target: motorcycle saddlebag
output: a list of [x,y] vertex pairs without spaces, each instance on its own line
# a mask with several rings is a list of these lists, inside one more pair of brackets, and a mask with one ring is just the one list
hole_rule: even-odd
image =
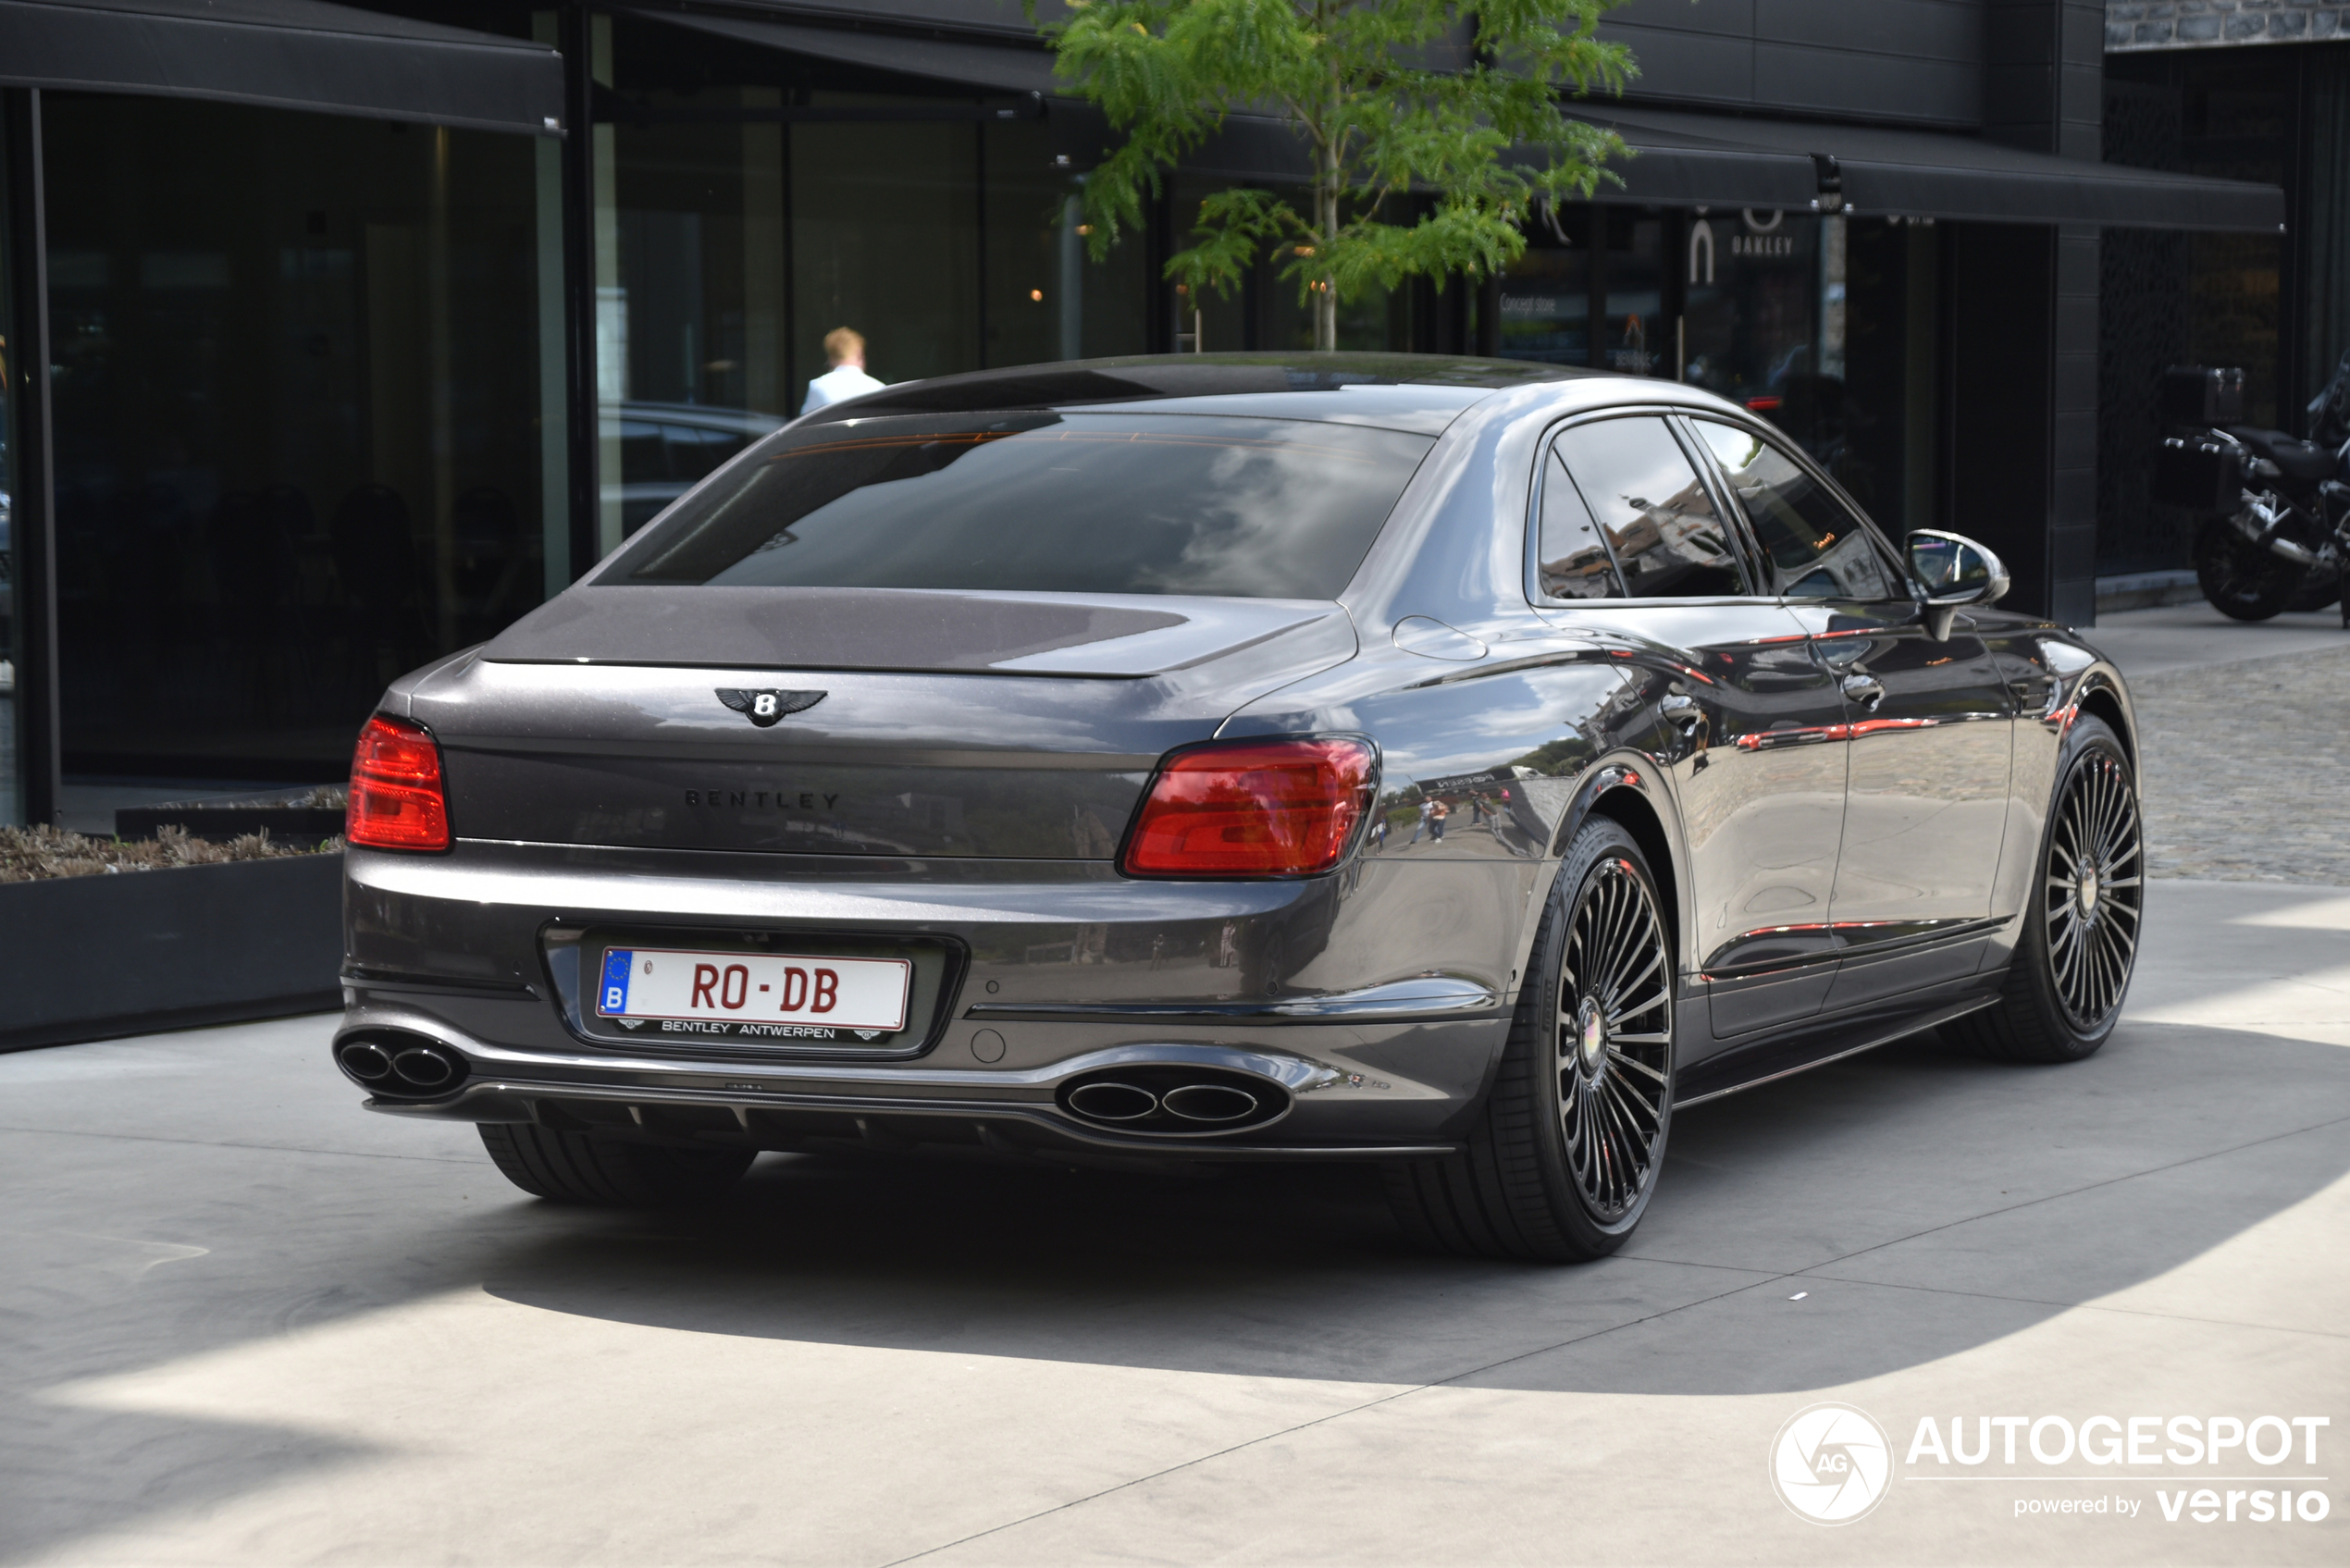
[[2171,366],[2161,373],[2158,389],[2158,413],[2163,423],[2170,426],[2220,426],[2242,422],[2244,374],[2243,369],[2196,366]]
[[2156,503],[2176,506],[2205,513],[2232,513],[2239,504],[2243,487],[2244,463],[2242,448],[2212,437],[2167,437],[2158,449],[2150,496]]

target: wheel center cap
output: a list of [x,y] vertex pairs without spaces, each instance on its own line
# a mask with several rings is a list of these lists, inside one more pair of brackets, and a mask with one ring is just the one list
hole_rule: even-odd
[[1596,1077],[1604,1060],[1607,1044],[1607,1034],[1604,1015],[1594,1000],[1586,999],[1581,1006],[1578,1016],[1578,1054],[1581,1065],[1587,1075]]
[[2098,874],[2095,869],[2086,869],[2082,873],[2078,887],[2078,897],[2084,915],[2094,913],[2099,897],[2100,890]]

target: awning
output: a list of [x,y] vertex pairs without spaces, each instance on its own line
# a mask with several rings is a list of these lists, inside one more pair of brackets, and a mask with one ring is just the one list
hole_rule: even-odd
[[924,37],[642,8],[630,14],[740,43],[986,91],[1047,94],[1067,89],[1053,77],[1053,57],[1032,34],[1029,47]]
[[1845,207],[1859,214],[1994,222],[2056,223],[2276,233],[2284,226],[2284,197],[2278,187],[2061,157],[1955,135],[1882,128],[1768,120],[1610,105],[1577,110],[1577,117],[1616,130],[1640,155],[1616,167],[1626,186],[1601,188],[1599,200],[1785,208],[1809,207],[1821,194],[1822,158],[1833,158]]
[[192,98],[465,128],[550,134],[562,130],[563,70],[560,55],[543,44],[303,0],[0,0],[0,85]]

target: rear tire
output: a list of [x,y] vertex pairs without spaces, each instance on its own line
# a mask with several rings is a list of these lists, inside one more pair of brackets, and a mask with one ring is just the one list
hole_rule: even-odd
[[2229,617],[2252,623],[2271,618],[2285,610],[2302,585],[2303,570],[2243,537],[2229,521],[2215,519],[2205,523],[2195,539],[2193,555],[2199,586],[2208,601]]
[[2142,920],[2145,870],[2143,823],[2134,771],[2115,732],[2099,719],[2084,716],[2075,721],[2067,740],[2021,935],[1998,1005],[1942,1026],[1945,1038],[1975,1055],[2021,1063],[2059,1063],[2082,1060],[2102,1046],[2117,1022],[2132,975]]
[[2287,612],[2297,613],[2318,612],[2333,606],[2342,599],[2342,579],[2339,574],[2325,570],[2312,571],[2304,585],[2298,588],[2286,604]]
[[679,1206],[706,1203],[721,1197],[736,1184],[756,1155],[752,1151],[681,1148],[599,1138],[526,1124],[479,1124],[480,1138],[497,1167],[513,1185],[538,1197],[560,1203],[614,1207]]
[[1392,1165],[1384,1172],[1390,1202],[1403,1228],[1421,1243],[1465,1254],[1544,1262],[1577,1262],[1603,1257],[1624,1244],[1644,1214],[1664,1156],[1672,1110],[1675,962],[1662,902],[1639,846],[1619,824],[1602,817],[1586,823],[1569,846],[1540,927],[1497,1077],[1462,1153],[1438,1160]]

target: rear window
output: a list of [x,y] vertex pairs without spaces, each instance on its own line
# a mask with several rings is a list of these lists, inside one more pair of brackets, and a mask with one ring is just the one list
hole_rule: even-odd
[[1039,413],[1009,415],[882,417],[787,430],[762,443],[748,459],[647,530],[599,581],[624,584],[975,589],[1333,599],[1354,574],[1433,438],[1386,430],[1297,421],[1186,415]]

